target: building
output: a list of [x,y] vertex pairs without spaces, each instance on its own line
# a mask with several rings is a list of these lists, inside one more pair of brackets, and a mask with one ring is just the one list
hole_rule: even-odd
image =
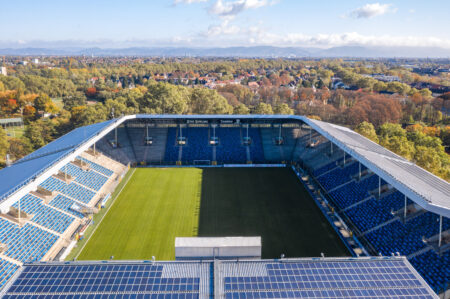
[[2,67],[4,66],[0,67],[0,74],[6,76],[7,76],[7,71],[6,67]]

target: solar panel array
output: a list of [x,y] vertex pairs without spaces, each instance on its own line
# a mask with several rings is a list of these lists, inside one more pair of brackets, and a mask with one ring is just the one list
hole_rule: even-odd
[[275,261],[219,262],[219,273],[223,274],[219,279],[220,289],[224,292],[218,295],[223,298],[401,298],[436,298],[436,296],[423,280],[405,259],[401,258],[389,259],[351,260],[346,259],[324,260],[293,260]]
[[211,298],[431,298],[438,298],[421,277],[416,272],[405,258],[392,257],[386,258],[295,259],[281,260],[213,261],[139,262],[121,262],[117,261],[103,262],[38,263],[25,265],[22,271],[3,292],[4,298],[21,298],[25,297],[46,298]]
[[4,298],[19,298],[34,296],[45,298],[53,297],[64,298],[98,298],[102,296],[106,296],[126,298],[130,296],[144,296],[148,298],[209,298],[209,287],[211,263],[193,262],[176,263],[177,267],[170,266],[171,262],[114,262],[102,263],[98,263],[42,264],[32,264],[25,267],[19,276],[8,290]]

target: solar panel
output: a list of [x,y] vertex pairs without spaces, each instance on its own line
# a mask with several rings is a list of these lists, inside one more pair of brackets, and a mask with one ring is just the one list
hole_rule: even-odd
[[200,298],[209,297],[209,289],[211,263],[199,262],[159,262],[155,263],[147,262],[108,262],[82,263],[31,264],[26,266],[7,291],[5,298],[13,298],[27,296],[42,296],[46,298],[53,296],[61,296],[57,298],[70,298],[75,297],[98,298],[102,296],[121,297],[125,298],[132,295],[144,296],[148,298]]
[[436,296],[405,258],[395,258],[383,259],[375,258],[373,259],[329,259],[305,260],[257,261],[242,261],[238,262],[226,261],[219,262],[218,273],[222,273],[222,277],[216,279],[222,293],[219,297],[228,298],[366,298],[370,297],[377,298],[436,298]]

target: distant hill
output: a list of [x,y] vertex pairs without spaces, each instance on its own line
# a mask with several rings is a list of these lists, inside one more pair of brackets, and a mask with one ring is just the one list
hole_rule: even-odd
[[450,58],[450,49],[439,48],[435,47],[375,47],[353,46],[332,47],[327,49],[300,47],[253,46],[253,47],[199,48],[175,47],[141,47],[119,48],[8,48],[0,49],[0,55],[23,55],[38,56],[55,55],[64,56],[75,55],[116,56],[155,56],[178,57],[184,56],[203,57],[243,57],[248,58],[259,57],[266,58],[289,57],[293,58],[316,57],[351,57],[372,58],[384,57],[427,58]]

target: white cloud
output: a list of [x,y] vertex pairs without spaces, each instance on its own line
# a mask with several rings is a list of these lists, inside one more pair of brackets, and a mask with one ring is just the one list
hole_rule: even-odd
[[396,12],[396,9],[392,7],[392,4],[387,4],[373,3],[371,4],[367,4],[354,10],[348,14],[352,17],[357,18],[371,18],[377,16],[383,15],[390,12]]
[[241,33],[241,28],[235,25],[231,25],[229,24],[229,20],[225,20],[219,25],[210,25],[205,35],[208,37],[220,36],[225,35],[235,35]]
[[231,17],[236,15],[247,9],[254,9],[266,6],[273,5],[279,1],[259,0],[242,0],[230,1],[218,0],[209,8],[209,12],[212,14],[224,17]]
[[195,3],[206,2],[209,0],[174,0],[174,5],[181,4],[190,4]]

